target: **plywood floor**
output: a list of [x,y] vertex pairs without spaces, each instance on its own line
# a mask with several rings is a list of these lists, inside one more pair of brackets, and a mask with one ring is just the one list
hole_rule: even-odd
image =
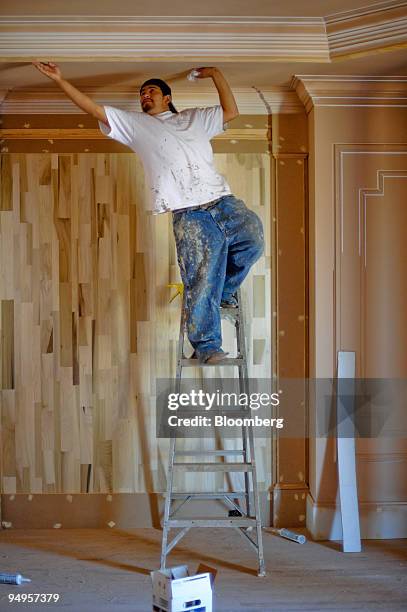
[[[308,542],[304,545],[299,545],[265,533],[265,546],[268,575],[265,579],[255,576],[253,554],[242,538],[232,532],[218,530],[215,537],[209,538],[206,531],[197,530],[188,534],[171,557],[171,565],[187,563],[194,571],[200,562],[215,567],[218,571],[216,582],[216,612],[237,612],[323,611],[338,612],[353,610],[394,612],[407,610],[407,540],[365,541],[362,554],[341,554],[337,544]],[[22,587],[0,586],[0,610],[72,610],[76,612],[105,611],[118,612],[149,612],[151,607],[150,571],[158,566],[161,532],[151,529],[122,531],[121,530],[9,530],[0,532],[0,571],[19,571],[32,579],[32,584]],[[37,605],[9,604],[7,595],[16,592],[59,593],[61,597],[59,604]]]

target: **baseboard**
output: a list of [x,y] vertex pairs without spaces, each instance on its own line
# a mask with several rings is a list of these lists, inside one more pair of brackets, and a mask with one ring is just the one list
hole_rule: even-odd
[[[359,502],[361,539],[388,539],[407,538],[407,502],[402,502]],[[325,504],[316,502],[309,493],[307,499],[307,527],[314,540],[342,540],[342,530],[340,508],[334,504]]]
[[[2,528],[33,529],[70,528],[146,528],[151,527],[160,528],[164,504],[164,495],[159,493],[70,494],[23,494],[1,494]],[[211,517],[224,515],[224,505],[217,500],[191,501],[184,506],[179,516],[204,516]],[[260,492],[260,503],[263,526],[270,526],[270,505],[267,492]]]

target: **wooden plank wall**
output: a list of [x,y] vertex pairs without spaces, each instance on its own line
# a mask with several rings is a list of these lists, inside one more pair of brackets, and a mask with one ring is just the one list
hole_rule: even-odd
[[[163,491],[168,442],[155,437],[155,378],[174,375],[180,301],[169,302],[168,282],[179,281],[170,215],[151,216],[143,213],[144,177],[138,157],[128,153],[66,154],[9,154],[1,155],[0,261],[1,337],[1,363],[2,493],[111,492]],[[226,174],[235,193],[262,216],[266,230],[268,251],[255,267],[245,285],[244,296],[247,307],[249,350],[252,376],[270,376],[270,248],[269,155],[260,153],[216,154],[218,167]],[[267,490],[271,476],[270,440],[258,443],[261,486]],[[204,475],[196,485],[213,488],[212,475]],[[225,330],[226,342],[231,331]]]

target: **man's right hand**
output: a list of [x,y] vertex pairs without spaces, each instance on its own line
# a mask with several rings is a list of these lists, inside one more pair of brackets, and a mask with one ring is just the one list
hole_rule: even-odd
[[50,62],[41,62],[37,60],[31,63],[43,74],[57,83],[58,85],[63,91],[80,109],[94,117],[109,127],[109,123],[103,106],[97,105],[94,101],[84,94],[62,77],[61,71],[57,64]]
[[55,81],[58,81],[62,79],[62,75],[59,66],[56,64],[51,62],[47,62],[33,61],[32,64],[43,74]]

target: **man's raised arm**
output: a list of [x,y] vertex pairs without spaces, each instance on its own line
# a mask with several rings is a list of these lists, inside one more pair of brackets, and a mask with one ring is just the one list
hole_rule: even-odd
[[239,115],[239,111],[232,91],[227,81],[220,70],[215,67],[202,67],[196,69],[197,73],[197,78],[206,78],[211,77],[218,92],[220,103],[223,109],[223,117],[225,123],[233,119]]
[[51,79],[55,81],[68,97],[80,108],[87,113],[109,126],[108,120],[103,107],[98,105],[67,81],[63,79],[60,69],[57,64],[50,62],[46,63],[37,61],[32,63],[39,71]]

